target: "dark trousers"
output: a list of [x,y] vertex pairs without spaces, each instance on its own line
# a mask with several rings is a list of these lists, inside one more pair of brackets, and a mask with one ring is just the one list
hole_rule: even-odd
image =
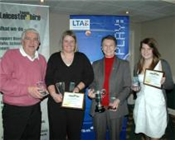
[[37,105],[23,107],[19,106],[13,106],[5,103],[2,111],[3,125],[4,133],[4,137],[2,137],[6,140],[38,140],[40,139],[41,125],[41,113],[40,104],[35,104]]
[[111,119],[109,116],[109,114],[106,110],[104,113],[96,113],[93,119],[93,123],[96,137],[97,140],[105,140],[106,138],[106,132],[109,131],[109,136],[110,140],[119,140],[120,138],[120,133],[122,128],[123,118],[125,117],[120,117]]
[[48,114],[50,134],[50,140],[63,140],[67,139],[72,140],[80,140],[81,138],[81,131],[84,115],[84,110],[74,109],[62,108],[60,103],[56,103],[52,100],[48,100]]

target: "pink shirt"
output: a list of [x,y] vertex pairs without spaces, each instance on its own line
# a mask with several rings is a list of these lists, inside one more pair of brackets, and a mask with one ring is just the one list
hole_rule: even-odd
[[41,101],[40,100],[40,99],[33,98],[28,92],[28,87],[31,86],[36,86],[37,81],[44,81],[47,63],[46,65],[46,63],[45,57],[39,54],[38,58],[32,61],[26,56],[24,56],[20,53],[19,49],[11,49],[6,52],[2,58],[0,65],[0,91],[3,92],[3,102],[11,105],[22,106],[28,106],[33,105]]

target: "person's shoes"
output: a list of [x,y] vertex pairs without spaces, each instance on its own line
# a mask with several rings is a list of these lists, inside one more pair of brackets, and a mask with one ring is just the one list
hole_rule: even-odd
[[141,138],[141,140],[150,140],[151,138],[145,135],[142,135]]

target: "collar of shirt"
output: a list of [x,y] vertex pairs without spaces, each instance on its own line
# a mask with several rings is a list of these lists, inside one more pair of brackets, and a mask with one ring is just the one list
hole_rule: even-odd
[[19,50],[22,55],[22,56],[27,57],[30,61],[34,61],[35,59],[39,59],[39,56],[38,51],[35,51],[35,55],[34,58],[32,58],[24,51],[23,47],[19,47],[21,48]]

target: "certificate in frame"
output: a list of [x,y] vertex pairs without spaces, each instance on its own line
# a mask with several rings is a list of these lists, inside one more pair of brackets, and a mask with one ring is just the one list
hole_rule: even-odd
[[84,93],[76,93],[68,92],[64,92],[64,94],[62,104],[61,106],[65,108],[82,109],[83,109],[84,103]]
[[144,79],[143,83],[146,85],[152,86],[153,87],[160,88],[160,90],[162,86],[161,83],[162,77],[164,76],[164,72],[162,71],[160,71],[147,69],[145,71]]

